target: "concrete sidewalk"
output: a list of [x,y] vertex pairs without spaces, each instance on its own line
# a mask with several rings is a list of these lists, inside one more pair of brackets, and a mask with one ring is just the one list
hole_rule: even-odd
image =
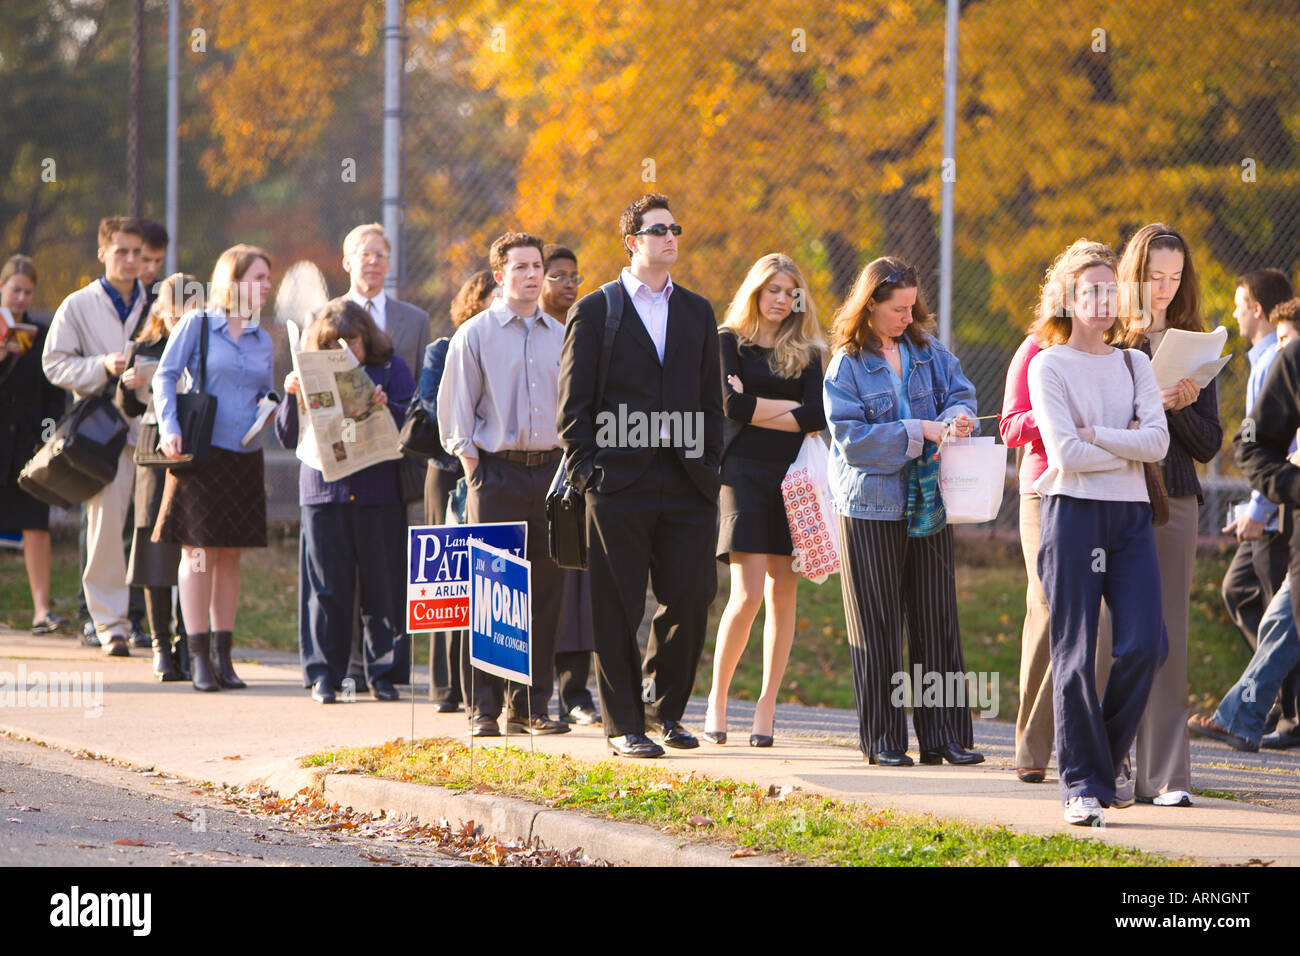
[[[128,659],[107,658],[69,638],[34,637],[10,631],[0,635],[0,688],[20,674],[84,673],[103,682],[102,712],[97,716],[82,706],[0,706],[0,729],[71,751],[83,750],[190,779],[237,785],[265,784],[286,793],[298,789],[309,776],[296,765],[303,755],[336,747],[370,745],[399,737],[458,736],[467,740],[465,714],[438,715],[420,693],[413,706],[405,687],[401,703],[381,703],[361,694],[356,702],[324,707],[311,701],[302,686],[295,658],[278,652],[236,651],[236,664],[249,690],[198,695],[186,684],[157,684],[146,651]],[[781,786],[792,785],[849,800],[1009,826],[1028,833],[1067,833],[1211,863],[1236,864],[1259,860],[1279,865],[1300,863],[1300,812],[1199,796],[1193,809],[1139,806],[1110,812],[1106,831],[1085,830],[1063,826],[1056,782],[1034,786],[1019,783],[1010,767],[1009,724],[977,720],[977,742],[990,759],[977,767],[869,767],[852,744],[857,724],[847,712],[786,706],[778,708],[775,748],[760,751],[747,746],[747,706],[736,703],[730,717],[731,745],[670,752],[658,766]],[[1210,787],[1201,770],[1218,763],[1226,773],[1251,775],[1278,793],[1277,802],[1292,805],[1300,775],[1300,754],[1246,755],[1215,745],[1196,745],[1197,786]],[[512,744],[595,761],[609,757],[600,728],[577,728],[569,734],[537,738],[511,737]],[[702,702],[695,701],[687,716],[688,727],[701,730]],[[475,745],[503,745],[503,738]]]

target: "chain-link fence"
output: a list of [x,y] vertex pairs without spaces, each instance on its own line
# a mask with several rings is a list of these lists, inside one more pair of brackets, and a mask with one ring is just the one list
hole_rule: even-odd
[[[1227,324],[1236,358],[1218,381],[1227,444],[1243,413],[1247,363],[1231,312],[1236,276],[1271,265],[1295,276],[1300,255],[1300,4],[1290,1],[1179,5],[1155,17],[1145,3],[964,2],[960,16],[956,162],[942,156],[944,2],[826,3],[738,0],[658,4],[555,5],[468,0],[450,9],[414,0],[409,4],[405,142],[406,274],[409,295],[444,310],[461,281],[485,264],[488,242],[506,228],[523,228],[576,249],[589,290],[623,265],[616,217],[630,199],[648,190],[667,192],[685,229],[675,279],[709,297],[720,314],[754,259],[772,250],[791,253],[809,278],[818,312],[827,321],[864,262],[881,254],[900,255],[916,266],[932,309],[937,303],[941,182],[954,176],[953,347],[975,384],[984,413],[1000,410],[1006,368],[1028,325],[1044,270],[1057,253],[1080,235],[1121,246],[1144,222],[1167,220],[1187,235],[1200,277],[1205,327]],[[1235,476],[1230,452],[1210,468]]]

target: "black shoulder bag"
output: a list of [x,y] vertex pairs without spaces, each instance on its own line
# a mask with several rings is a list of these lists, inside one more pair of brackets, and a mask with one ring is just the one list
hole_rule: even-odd
[[[548,523],[548,550],[551,558],[561,567],[580,570],[587,567],[587,539],[584,496],[569,484],[567,466],[568,454],[561,461],[551,484],[546,500],[546,511]],[[623,298],[620,280],[614,280],[602,286],[606,304],[606,315],[592,411],[594,417],[603,400],[615,337],[621,324]]]
[[119,460],[128,438],[129,426],[111,397],[118,380],[112,377],[103,392],[78,400],[56,426],[53,434],[24,466],[17,480],[23,491],[46,503],[67,509],[94,496],[116,477]]
[[200,357],[199,376],[194,388],[176,396],[178,422],[181,436],[182,454],[179,459],[168,458],[159,447],[160,434],[158,422],[142,425],[134,456],[135,464],[145,467],[184,470],[199,468],[206,464],[210,456],[212,436],[217,406],[216,396],[206,393],[206,363],[208,351],[209,328],[208,315],[204,313],[201,320],[199,353]]
[[[403,504],[409,504],[423,501],[425,480],[428,467],[427,459],[432,455],[414,456],[420,453],[405,446],[403,438],[407,433],[406,426],[410,424],[414,415],[419,414],[424,422],[428,421],[419,403],[417,390],[409,401],[403,428],[399,434],[398,450],[402,453],[402,457],[397,460],[400,496]],[[383,385],[384,391],[388,395],[391,372],[391,360],[384,364],[385,374]],[[437,434],[435,421],[433,428],[435,439]]]

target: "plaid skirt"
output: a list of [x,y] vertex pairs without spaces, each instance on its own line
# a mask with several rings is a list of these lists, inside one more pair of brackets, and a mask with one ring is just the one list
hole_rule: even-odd
[[267,543],[266,490],[262,450],[240,454],[212,445],[209,461],[202,468],[179,471],[167,470],[159,516],[152,535],[152,541],[195,547],[265,547]]

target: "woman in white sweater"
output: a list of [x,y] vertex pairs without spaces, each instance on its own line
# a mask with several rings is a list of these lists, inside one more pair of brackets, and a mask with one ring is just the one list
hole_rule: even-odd
[[[1167,648],[1158,596],[1160,587],[1150,503],[1141,463],[1161,461],[1170,442],[1161,400],[1148,358],[1141,351],[1113,349],[1106,341],[1117,316],[1115,254],[1105,245],[1080,239],[1059,256],[1047,272],[1033,333],[1045,349],[1028,366],[1029,390],[1049,465],[1033,487],[1043,500],[1038,570],[1049,605],[1057,757],[1066,823],[1103,826],[1105,809],[1114,799],[1117,774],[1137,732],[1156,669]],[[1104,596],[1113,620],[1113,666],[1100,704],[1094,675],[1099,613]]]

